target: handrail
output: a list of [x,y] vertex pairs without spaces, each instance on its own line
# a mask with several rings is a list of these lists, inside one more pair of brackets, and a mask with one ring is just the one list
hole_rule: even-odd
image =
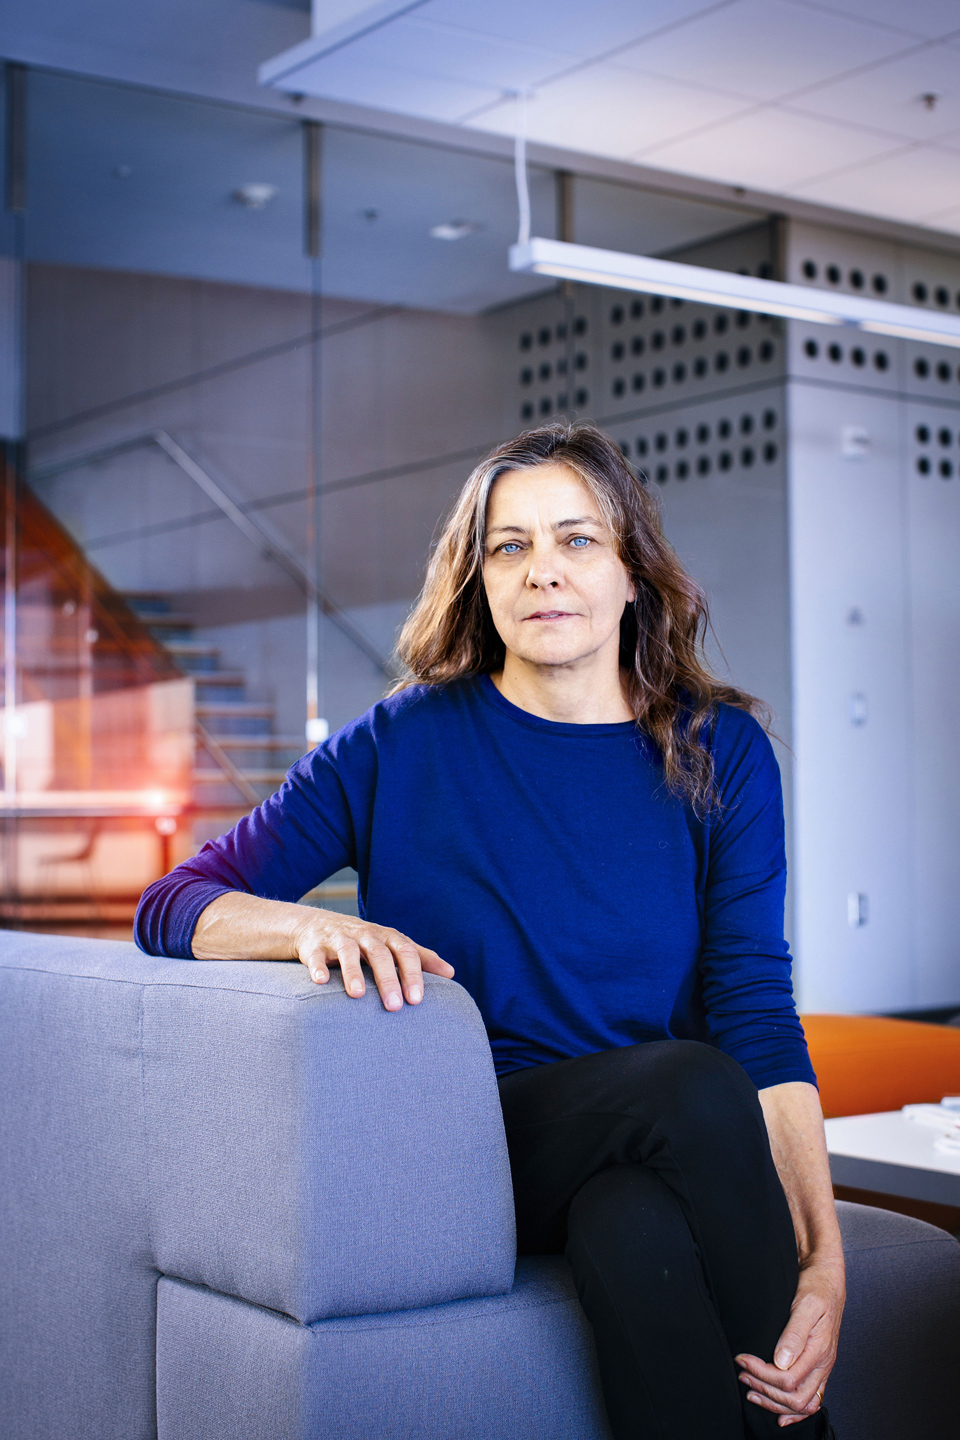
[[393,678],[394,673],[389,661],[342,610],[314,582],[268,522],[247,512],[219,481],[213,478],[167,430],[157,429],[139,436],[37,468],[28,473],[28,479],[35,484],[133,450],[155,445],[177,466],[258,549],[263,557],[279,565],[301,589],[308,600],[319,600],[322,611],[341,632],[388,678]]

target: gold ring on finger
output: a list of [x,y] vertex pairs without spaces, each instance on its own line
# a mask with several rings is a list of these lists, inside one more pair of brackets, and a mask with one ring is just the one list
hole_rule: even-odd
[[818,1408],[822,1408],[823,1402],[823,1395],[822,1391],[818,1386],[816,1392],[819,1402]]

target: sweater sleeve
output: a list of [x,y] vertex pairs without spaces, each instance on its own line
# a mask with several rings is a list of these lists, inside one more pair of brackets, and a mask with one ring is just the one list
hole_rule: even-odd
[[[201,912],[218,896],[235,890],[270,899],[296,902],[310,889],[344,866],[356,865],[357,842],[353,811],[360,809],[375,767],[362,742],[351,745],[342,732],[294,764],[280,789],[226,834],[204,845],[198,854],[152,884],[140,898],[134,932],[137,945],[149,954],[192,960],[191,939]],[[340,774],[352,758],[353,805]]]
[[780,772],[770,742],[757,723],[746,714],[722,706],[717,722],[714,750],[720,809],[710,820],[700,976],[709,1033],[714,1043],[741,1064],[759,1089],[790,1081],[816,1082],[793,997],[790,953],[783,935],[786,865]]

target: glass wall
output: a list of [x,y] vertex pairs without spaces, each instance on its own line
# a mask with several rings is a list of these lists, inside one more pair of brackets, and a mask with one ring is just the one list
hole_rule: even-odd
[[[373,704],[392,680],[394,637],[420,586],[431,537],[471,466],[494,443],[544,415],[580,412],[620,426],[629,445],[648,397],[617,387],[597,295],[507,270],[517,217],[512,159],[32,70],[14,77],[19,131],[6,139],[6,207],[0,231],[0,258],[21,299],[25,438],[9,420],[4,492],[4,717],[0,923],[127,935],[139,889],[271,792],[304,748]],[[750,212],[571,177],[531,167],[534,233],[671,254],[724,234],[762,232],[757,263],[769,264],[768,232]],[[323,889],[323,903],[351,906],[352,877],[341,875]]]

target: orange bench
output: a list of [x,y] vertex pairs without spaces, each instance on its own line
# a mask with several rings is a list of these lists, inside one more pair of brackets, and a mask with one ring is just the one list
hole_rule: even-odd
[[960,1094],[960,1028],[904,1020],[854,1015],[806,1014],[801,1017],[819,1087],[825,1117],[892,1111],[907,1103],[938,1102],[944,1094]]

